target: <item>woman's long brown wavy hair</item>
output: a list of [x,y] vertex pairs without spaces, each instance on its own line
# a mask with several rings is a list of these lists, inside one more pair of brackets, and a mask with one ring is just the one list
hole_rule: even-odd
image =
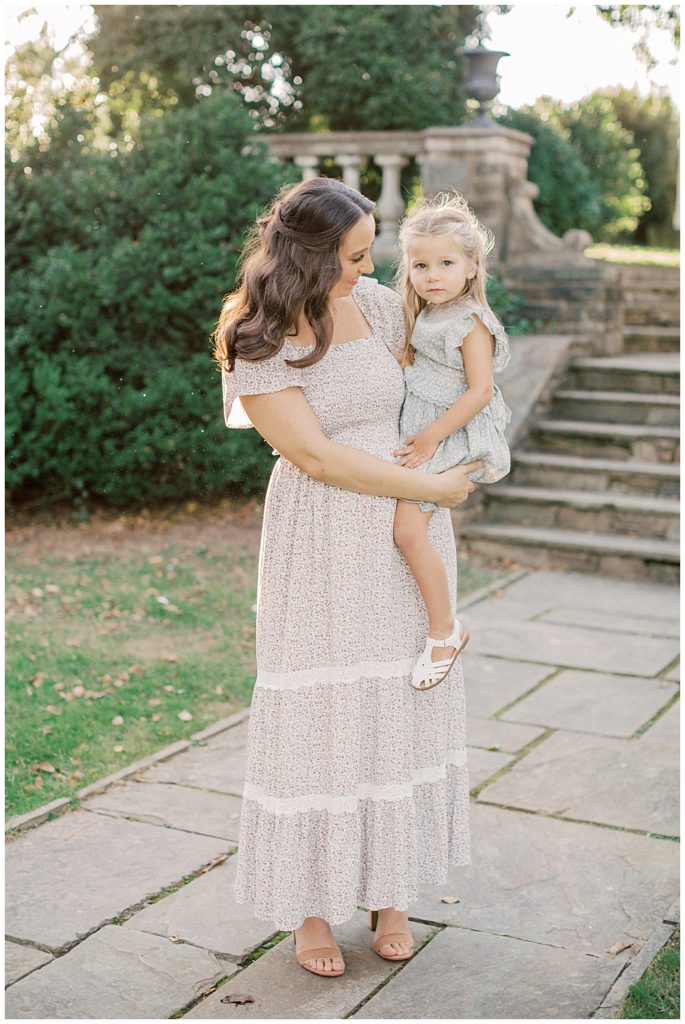
[[297,360],[287,360],[288,365],[298,368],[310,367],[324,356],[330,345],[333,325],[329,309],[329,294],[342,274],[339,250],[342,237],[363,216],[373,210],[375,204],[339,180],[319,177],[282,188],[269,210],[256,221],[243,250],[237,290],[225,297],[217,326],[213,334],[214,344],[213,356],[224,368],[232,371],[237,357],[253,361],[268,358],[280,351],[288,334],[296,332],[301,311],[313,329],[316,339],[314,351]]

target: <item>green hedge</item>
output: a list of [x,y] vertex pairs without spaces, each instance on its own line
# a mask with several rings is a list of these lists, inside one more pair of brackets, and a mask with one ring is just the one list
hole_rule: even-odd
[[117,506],[181,496],[222,494],[232,485],[248,493],[262,488],[273,460],[255,431],[227,431],[223,423],[220,375],[211,358],[211,336],[224,294],[232,288],[244,232],[284,179],[284,169],[266,160],[264,151],[243,152],[252,127],[238,100],[222,95],[199,102],[195,107],[144,120],[135,147],[113,158],[97,149],[75,154],[67,141],[59,163],[53,153],[30,152],[22,165],[12,165],[8,175],[7,330],[7,483],[10,500],[100,497]]

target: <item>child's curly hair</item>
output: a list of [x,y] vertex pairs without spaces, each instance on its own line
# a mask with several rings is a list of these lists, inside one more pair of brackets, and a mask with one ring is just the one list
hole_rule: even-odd
[[463,295],[469,295],[486,308],[497,319],[487,300],[486,287],[488,276],[486,263],[496,241],[492,232],[479,221],[462,194],[456,191],[438,193],[433,199],[423,201],[403,219],[399,231],[399,241],[401,253],[395,279],[397,288],[404,300],[407,328],[405,343],[400,356],[401,366],[413,364],[415,351],[410,342],[416,319],[427,303],[414,289],[410,279],[408,249],[414,238],[435,235],[451,235],[459,245],[467,259],[476,263],[477,270],[475,276],[466,282]]

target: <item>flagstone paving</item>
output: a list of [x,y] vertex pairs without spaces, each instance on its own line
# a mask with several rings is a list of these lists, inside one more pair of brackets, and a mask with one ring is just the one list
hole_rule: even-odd
[[248,719],[242,712],[195,736],[188,747],[85,794],[79,808],[10,835],[6,846],[6,1017],[11,1018],[313,1018],[578,1018],[608,1015],[633,963],[639,974],[665,933],[678,919],[679,702],[678,591],[672,587],[573,573],[530,572],[465,606],[461,616],[472,637],[463,659],[466,687],[468,760],[471,788],[471,864],[452,869],[444,885],[425,889],[408,910],[417,950],[410,962],[391,963],[374,954],[363,908],[335,931],[348,967],[341,979],[319,979],[297,965],[292,940],[232,898]]

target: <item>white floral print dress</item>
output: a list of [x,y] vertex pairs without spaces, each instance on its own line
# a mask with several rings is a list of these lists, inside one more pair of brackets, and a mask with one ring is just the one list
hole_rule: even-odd
[[[428,623],[422,598],[407,564],[393,540],[394,498],[363,495],[314,480],[281,455],[273,468],[265,500],[259,567],[256,636],[257,675],[251,704],[235,890],[237,902],[254,904],[255,917],[274,921],[279,929],[298,928],[306,916],[321,916],[334,925],[348,920],[358,907],[407,909],[424,887],[445,883],[449,866],[470,863],[469,787],[465,737],[465,697],[461,657],[442,685],[422,694],[409,685],[412,666],[425,644]],[[226,422],[236,396],[301,387],[329,439],[396,463],[399,416],[406,389],[397,356],[405,332],[400,296],[371,279],[362,278],[352,293],[372,330],[357,340],[332,346],[321,361],[308,369],[290,368],[284,360],[301,358],[302,351],[287,341],[280,353],[258,363],[237,359],[233,374],[222,373]],[[449,509],[440,508],[430,520],[429,536],[445,561],[454,604],[457,598],[456,551]]]
[[[406,396],[401,413],[400,430],[402,442],[425,429],[445,412],[469,387],[461,350],[464,339],[474,327],[474,315],[479,317],[495,339],[493,358],[493,373],[501,372],[511,359],[506,331],[486,308],[468,296],[459,300],[439,305],[429,304],[418,314],[411,340],[416,352],[413,364],[405,367]],[[498,385],[494,382],[492,399],[461,428],[442,441],[431,459],[417,467],[421,471],[438,473],[462,463],[482,459],[485,466],[468,474],[469,478],[476,483],[492,483],[510,472],[510,451],[505,438],[505,428],[512,415]],[[438,506],[429,502],[416,502],[423,511],[434,511]]]

